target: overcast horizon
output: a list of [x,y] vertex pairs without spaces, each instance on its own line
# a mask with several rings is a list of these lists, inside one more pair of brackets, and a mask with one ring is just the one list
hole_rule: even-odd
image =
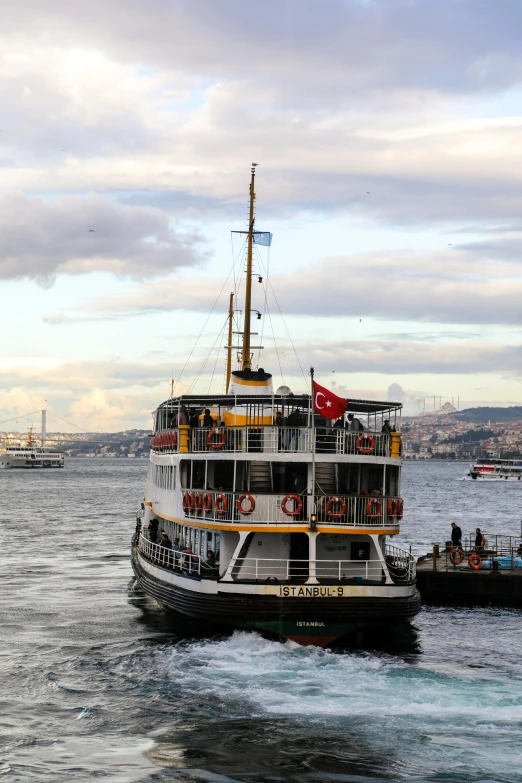
[[[274,374],[274,389],[284,383],[297,393],[308,389],[310,365],[320,383],[347,397],[403,401],[406,415],[434,408],[433,396],[462,407],[519,404],[522,378],[521,159],[522,5],[511,0],[443,0],[435,5],[415,0],[268,0],[258,7],[238,0],[114,0],[25,2],[3,8],[0,65],[1,116],[0,273],[3,285],[4,332],[0,420],[46,408],[88,432],[150,427],[150,413],[171,391],[223,392],[228,296],[242,281],[242,240],[229,232],[245,228],[251,163],[256,161],[256,228],[273,232],[273,246],[256,254],[253,305],[264,317],[253,321],[264,350],[253,362]],[[49,431],[66,425],[49,415]]]

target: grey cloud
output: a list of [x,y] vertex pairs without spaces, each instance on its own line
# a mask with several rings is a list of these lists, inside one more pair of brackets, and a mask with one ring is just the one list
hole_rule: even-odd
[[[284,306],[284,315],[332,317],[345,317],[357,321],[361,317],[371,317],[383,320],[430,322],[454,324],[499,324],[518,325],[522,323],[522,267],[509,262],[497,263],[493,269],[478,264],[473,254],[448,251],[443,254],[419,256],[399,252],[326,259],[314,266],[286,276],[280,275],[272,278],[272,286]],[[96,318],[101,313],[135,313],[178,310],[209,311],[214,302],[215,292],[222,288],[223,280],[207,279],[203,288],[199,280],[184,279],[149,284],[140,288],[139,292],[116,298],[101,299],[92,306],[91,315]],[[226,297],[216,306],[226,312]],[[269,294],[270,307],[277,311]],[[419,330],[422,342],[425,331]]]
[[12,5],[4,11],[3,27],[7,31],[19,31],[21,23],[40,40],[49,31],[74,45],[106,46],[122,57],[176,69],[181,65],[204,76],[248,77],[261,86],[269,84],[294,103],[324,105],[341,98],[348,102],[355,93],[378,86],[381,91],[399,86],[452,92],[508,88],[522,79],[519,32],[522,20],[522,10],[517,0],[501,0],[495,4],[485,0],[442,0],[436,4],[417,0],[370,0],[333,0],[319,5],[315,0],[267,0],[261,7],[237,0],[202,0],[198,2],[154,0],[145,5],[139,0],[114,0],[110,4],[96,0],[86,5],[59,0],[49,0],[44,5],[36,0],[28,0],[21,6]]
[[166,274],[180,267],[192,266],[202,260],[197,248],[199,237],[180,234],[173,228],[168,215],[155,208],[124,206],[96,195],[70,196],[54,201],[47,201],[18,194],[8,194],[0,198],[0,278],[17,278],[26,277],[49,281],[58,272],[76,274],[99,270],[125,275],[146,277]]

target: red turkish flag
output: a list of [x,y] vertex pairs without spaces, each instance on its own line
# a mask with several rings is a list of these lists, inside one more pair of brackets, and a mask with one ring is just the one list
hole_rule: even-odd
[[347,400],[339,397],[324,387],[321,386],[314,381],[313,384],[313,411],[329,419],[338,419],[347,409]]

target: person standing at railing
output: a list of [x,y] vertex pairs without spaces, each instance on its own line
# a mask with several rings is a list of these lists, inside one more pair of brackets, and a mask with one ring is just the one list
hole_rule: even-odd
[[214,420],[211,414],[210,409],[206,408],[204,412],[203,423],[203,427],[206,428],[212,428],[214,425]]
[[483,552],[486,545],[486,540],[484,536],[481,531],[481,529],[477,527],[476,529],[475,546],[475,552]]
[[197,414],[194,409],[190,408],[188,412],[188,423],[191,429],[197,428],[199,425],[199,418]]
[[453,521],[451,524],[452,531],[451,529],[451,539],[453,547],[462,548],[462,531],[460,527]]
[[390,420],[385,420],[382,427],[381,432],[384,434],[390,434],[393,430],[390,424]]
[[159,521],[156,517],[150,520],[148,528],[148,536],[151,543],[156,543],[159,523]]
[[358,418],[355,418],[352,413],[349,413],[347,419],[347,429],[354,432],[360,432],[364,431],[364,427]]

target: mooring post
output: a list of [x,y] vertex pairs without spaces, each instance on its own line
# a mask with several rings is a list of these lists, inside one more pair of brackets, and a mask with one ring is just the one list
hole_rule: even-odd
[[433,546],[432,558],[433,562],[433,570],[436,571],[437,569],[437,559],[439,555],[439,545],[437,544]]

